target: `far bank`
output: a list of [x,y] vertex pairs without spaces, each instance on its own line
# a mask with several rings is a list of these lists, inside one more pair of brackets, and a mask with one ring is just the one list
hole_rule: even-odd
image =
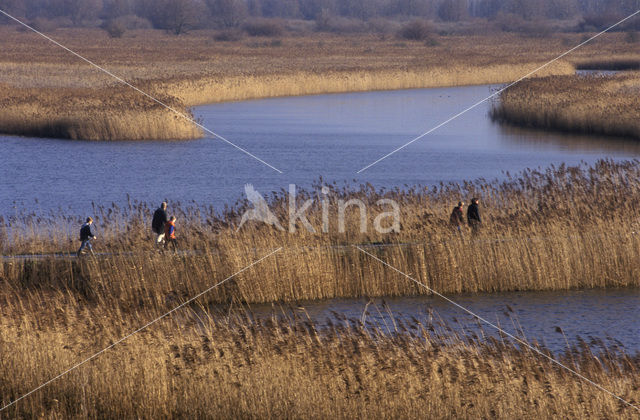
[[[544,38],[529,38],[516,35],[498,34],[479,36],[442,36],[434,43],[388,39],[362,35],[346,36],[327,35],[286,37],[275,42],[259,42],[248,40],[225,42],[214,41],[210,32],[205,31],[178,37],[155,31],[136,31],[121,39],[109,39],[103,31],[87,29],[56,30],[51,36],[61,43],[191,118],[189,107],[208,103],[284,96],[507,83],[518,79],[556,57],[581,40],[580,34],[559,34]],[[0,101],[4,111],[0,121],[0,131],[7,134],[93,140],[191,139],[202,135],[197,127],[157,103],[74,57],[35,34],[2,28],[7,47],[7,60],[0,65],[3,90]],[[618,41],[620,34],[608,34],[591,48],[584,47],[566,60],[554,62],[538,71],[535,76],[574,74],[576,63],[587,60],[628,57],[628,46]]]

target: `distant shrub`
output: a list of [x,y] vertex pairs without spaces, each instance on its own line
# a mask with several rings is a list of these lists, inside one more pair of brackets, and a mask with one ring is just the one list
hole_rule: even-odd
[[216,33],[213,37],[214,41],[225,42],[232,42],[242,40],[244,37],[244,32],[237,30],[224,30]]
[[244,29],[248,35],[253,36],[263,36],[267,37],[280,36],[284,33],[284,26],[280,21],[274,20],[261,19],[249,22],[244,25]]
[[30,26],[31,26],[38,31],[43,32],[49,32],[53,31],[59,27],[59,23],[53,20],[48,19],[41,17],[37,17],[30,22]]
[[399,22],[388,19],[380,18],[374,18],[367,22],[368,31],[372,33],[383,35],[393,34],[398,32],[402,25]]
[[637,31],[633,30],[629,30],[631,31],[627,31],[625,37],[625,41],[628,43],[637,43],[640,39],[640,37]]
[[433,37],[429,37],[424,41],[424,45],[426,46],[430,46],[431,47],[440,45],[440,43],[437,38]]
[[368,32],[369,28],[367,24],[361,20],[357,19],[353,19],[341,17],[333,17],[329,22],[329,24],[325,31],[335,33],[341,34],[354,33],[359,33]]
[[579,24],[578,29],[579,31],[588,32],[592,32],[599,31],[603,30],[619,21],[622,17],[617,14],[611,13],[595,13],[593,14],[589,14],[584,16],[582,22]]
[[153,24],[147,19],[143,18],[136,15],[126,15],[118,17],[114,21],[123,26],[126,30],[147,29],[151,29]]
[[122,37],[126,30],[126,29],[123,23],[117,20],[113,19],[114,20],[109,20],[105,22],[101,27],[108,33],[110,37],[114,38],[118,38]]
[[272,39],[274,40],[268,41],[250,42],[246,44],[248,47],[253,48],[258,48],[277,47],[281,47],[283,44],[282,40],[278,39]]
[[425,41],[430,38],[434,36],[434,31],[432,26],[428,22],[421,20],[415,20],[408,23],[403,26],[398,33],[400,38],[408,40],[421,41]]
[[528,22],[521,27],[520,31],[523,35],[535,38],[543,38],[551,36],[554,30],[549,24],[543,21],[534,21],[532,22]]
[[499,13],[494,20],[494,24],[499,31],[510,32],[519,32],[525,24],[525,20],[521,17],[517,15],[510,13]]

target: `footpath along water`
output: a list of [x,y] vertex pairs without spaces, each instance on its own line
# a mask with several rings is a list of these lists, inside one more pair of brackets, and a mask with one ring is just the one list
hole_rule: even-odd
[[285,174],[279,174],[221,141],[210,138],[177,142],[92,142],[0,136],[4,159],[0,167],[0,215],[10,216],[18,211],[42,213],[52,210],[66,214],[84,214],[91,211],[91,203],[126,205],[127,196],[156,205],[163,199],[186,202],[191,200],[220,209],[244,197],[244,184],[251,183],[263,194],[286,188],[290,182],[305,187],[321,176],[328,182],[370,183],[377,188],[399,188],[416,184],[429,185],[480,178],[491,179],[504,177],[504,170],[514,174],[527,167],[536,168],[564,162],[571,165],[607,158],[626,160],[640,157],[640,143],[616,139],[549,133],[507,127],[492,123],[488,116],[490,104],[485,103],[360,174],[358,170],[490,94],[499,86],[482,86],[290,97],[208,105],[195,108],[194,113],[206,126],[282,170]]

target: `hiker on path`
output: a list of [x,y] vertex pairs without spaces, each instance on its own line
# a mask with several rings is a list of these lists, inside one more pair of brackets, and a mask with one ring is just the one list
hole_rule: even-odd
[[165,236],[165,248],[172,247],[175,252],[177,248],[177,242],[175,234],[175,227],[176,217],[172,215],[165,225],[164,238]]
[[458,233],[462,236],[462,227],[464,224],[463,210],[464,202],[458,202],[458,204],[452,211],[450,217],[450,225],[455,228]]
[[151,226],[153,232],[156,236],[155,241],[156,246],[157,246],[163,243],[165,238],[165,225],[168,221],[167,211],[166,213],[167,204],[166,202],[162,202],[160,207],[154,212]]
[[481,219],[478,206],[479,202],[478,198],[473,198],[470,205],[468,206],[467,213],[467,219],[468,223],[472,230],[472,234],[477,234],[480,228],[481,224]]
[[77,256],[80,257],[85,247],[89,250],[92,255],[95,255],[92,248],[91,241],[93,239],[97,239],[93,232],[91,227],[93,223],[93,219],[90,217],[88,217],[85,222],[82,226],[80,230],[80,239],[82,242],[80,247],[77,252]]

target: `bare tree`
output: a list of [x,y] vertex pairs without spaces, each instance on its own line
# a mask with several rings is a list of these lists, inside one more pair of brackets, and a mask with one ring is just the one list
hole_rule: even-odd
[[434,17],[434,6],[433,2],[429,2],[422,0],[397,0],[390,3],[387,7],[391,14],[406,16]]
[[64,6],[62,15],[67,15],[75,26],[80,26],[83,22],[97,19],[103,7],[102,0],[64,0]]
[[[23,0],[0,0],[0,8],[13,16],[20,18],[26,17],[28,9],[26,2]],[[13,22],[8,18],[1,14],[0,19],[0,23],[8,23]]]
[[468,15],[468,4],[467,0],[444,0],[440,5],[438,9],[438,15],[443,21],[456,22],[465,19]]
[[196,28],[200,25],[202,18],[205,14],[206,8],[203,3],[197,0],[160,0],[155,3],[157,8],[152,19],[152,23],[157,27],[172,32],[177,35],[184,33]]
[[239,27],[247,17],[248,11],[246,2],[243,0],[207,0],[207,5],[214,19],[222,26],[228,28],[232,28]]
[[102,14],[104,19],[111,20],[122,16],[129,15],[132,10],[132,6],[130,0],[104,0],[103,12]]

